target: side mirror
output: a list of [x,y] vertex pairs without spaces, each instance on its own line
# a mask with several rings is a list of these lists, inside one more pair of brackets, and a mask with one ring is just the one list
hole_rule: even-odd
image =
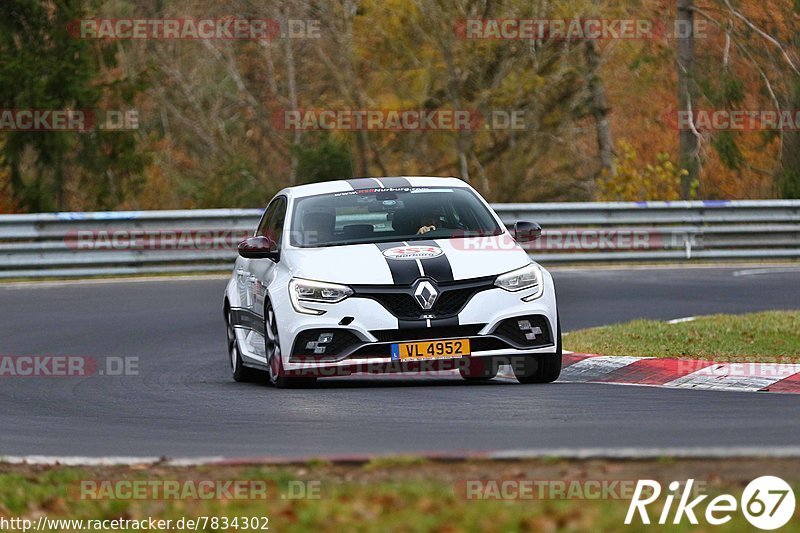
[[539,239],[541,236],[542,229],[540,225],[536,223],[523,221],[519,221],[514,224],[514,238],[520,243],[531,242]]
[[241,257],[252,259],[268,259],[277,260],[279,256],[277,245],[272,239],[264,236],[250,237],[238,244],[238,252]]

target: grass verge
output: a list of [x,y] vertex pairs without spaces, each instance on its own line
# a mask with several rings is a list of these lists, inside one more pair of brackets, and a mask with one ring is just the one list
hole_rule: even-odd
[[[664,506],[668,483],[693,478],[699,491],[692,495],[710,494],[706,501],[725,492],[739,499],[745,484],[762,475],[778,475],[790,483],[796,492],[800,485],[800,459],[668,460],[629,461],[590,460],[419,462],[402,460],[343,465],[317,462],[302,465],[168,468],[164,467],[36,467],[20,465],[0,465],[0,518],[39,517],[96,520],[159,518],[175,520],[205,516],[228,517],[268,517],[271,531],[607,531],[651,531],[653,526],[623,524],[636,479],[654,479],[661,482],[665,493],[648,509],[652,520],[657,520]],[[200,480],[269,480],[278,488],[268,499],[247,500],[217,499],[113,499],[89,500],[80,497],[81,480],[103,481],[142,480],[146,482]],[[486,489],[491,481],[538,482],[530,497],[475,499],[466,497],[466,482],[479,480]],[[752,531],[741,512],[733,512],[733,520],[722,526],[709,526],[700,515],[700,526],[691,526],[685,518],[680,526],[668,526],[670,531]],[[317,483],[320,498],[285,498],[292,482]],[[785,530],[800,531],[799,510]],[[592,492],[599,482],[610,491]],[[488,496],[501,494],[487,490],[477,493]],[[199,530],[225,531],[221,526]],[[699,514],[703,513],[706,505],[699,505]]]
[[673,324],[661,321],[639,320],[621,324],[586,329],[570,332],[564,339],[565,348],[576,352],[609,355],[620,355],[725,360],[741,358],[751,360],[756,357],[760,360],[800,360],[800,311],[768,311],[739,315],[715,315],[700,317],[692,321]]

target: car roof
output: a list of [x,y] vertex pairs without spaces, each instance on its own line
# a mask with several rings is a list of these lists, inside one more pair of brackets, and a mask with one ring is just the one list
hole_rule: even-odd
[[[467,183],[460,179],[453,177],[398,176],[397,176],[395,177],[378,177],[346,179],[327,181],[284,188],[281,193],[291,197],[303,197],[329,193],[344,192],[360,189],[376,187],[396,187],[400,186],[423,187],[469,187]],[[401,177],[403,181],[397,179]]]

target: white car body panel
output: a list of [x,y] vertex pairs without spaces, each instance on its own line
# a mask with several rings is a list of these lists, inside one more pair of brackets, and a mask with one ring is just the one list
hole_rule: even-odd
[[[353,364],[353,360],[299,362],[291,360],[295,338],[305,330],[328,328],[333,331],[342,329],[340,322],[346,317],[353,317],[346,327],[367,345],[378,340],[371,332],[378,330],[398,330],[404,323],[379,302],[370,298],[352,296],[334,304],[313,304],[314,308],[327,311],[320,316],[296,312],[289,298],[289,281],[294,277],[352,286],[391,285],[395,282],[389,263],[379,247],[374,244],[356,244],[315,248],[302,248],[291,245],[289,238],[282,238],[280,261],[238,258],[224,295],[226,308],[238,311],[242,320],[234,325],[242,358],[246,366],[264,369],[268,366],[263,330],[264,303],[268,297],[276,311],[283,368],[288,371],[312,368],[346,367]],[[449,264],[454,282],[498,276],[531,263],[529,256],[515,241],[486,201],[475,193],[504,231],[501,235],[475,238],[434,239]],[[485,324],[477,335],[489,334],[505,319],[533,315],[546,317],[552,338],[557,328],[557,306],[552,276],[542,267],[542,296],[527,303],[521,299],[536,291],[528,290],[513,292],[493,287],[475,293],[457,314],[456,325]],[[287,200],[285,235],[290,231],[295,199],[306,196],[353,191],[352,181],[343,180],[305,185],[282,190],[276,196],[285,196]],[[437,187],[470,188],[464,181],[453,178],[384,178],[385,181],[406,180],[413,187]],[[470,357],[506,354],[554,353],[554,343],[543,347],[474,351]],[[390,357],[370,357],[357,360],[367,364],[392,362]],[[408,261],[419,265],[420,277],[426,277],[425,267],[418,261]],[[374,178],[379,184],[383,178]]]
[[356,244],[356,245],[319,248],[292,248],[289,257],[289,267],[297,277],[314,280],[330,281],[331,273],[336,272],[337,283],[348,284],[383,284],[392,283],[392,277],[389,267],[380,250],[373,244]]

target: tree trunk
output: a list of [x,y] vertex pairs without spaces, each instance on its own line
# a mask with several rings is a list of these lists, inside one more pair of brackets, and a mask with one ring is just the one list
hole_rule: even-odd
[[[781,165],[775,177],[779,195],[785,199],[800,199],[800,132],[793,130],[783,132],[783,141],[781,147]],[[791,95],[785,108],[791,110],[800,109],[800,77],[795,76]]]
[[613,140],[608,115],[610,110],[607,101],[604,84],[600,75],[600,59],[594,41],[586,40],[585,56],[587,67],[587,85],[591,96],[590,111],[595,120],[595,124],[598,147],[598,151],[601,167],[600,176],[612,177],[616,174],[613,155]]
[[[695,53],[693,0],[677,0],[676,26],[680,31],[677,40],[677,62],[679,111],[693,111],[696,101],[696,90],[694,76]],[[679,132],[680,167],[688,172],[681,177],[681,199],[689,199],[691,195],[693,184],[698,182],[700,169],[698,137],[693,129],[681,128]]]
[[[287,69],[288,86],[290,105],[292,112],[298,111],[298,100],[296,84],[296,73],[294,55],[294,51],[291,37],[285,40],[285,50]],[[290,170],[289,183],[292,187],[297,181],[297,171],[299,163],[297,153],[302,137],[302,132],[300,128],[294,128],[293,143],[290,153]],[[288,21],[288,18],[283,19]]]

